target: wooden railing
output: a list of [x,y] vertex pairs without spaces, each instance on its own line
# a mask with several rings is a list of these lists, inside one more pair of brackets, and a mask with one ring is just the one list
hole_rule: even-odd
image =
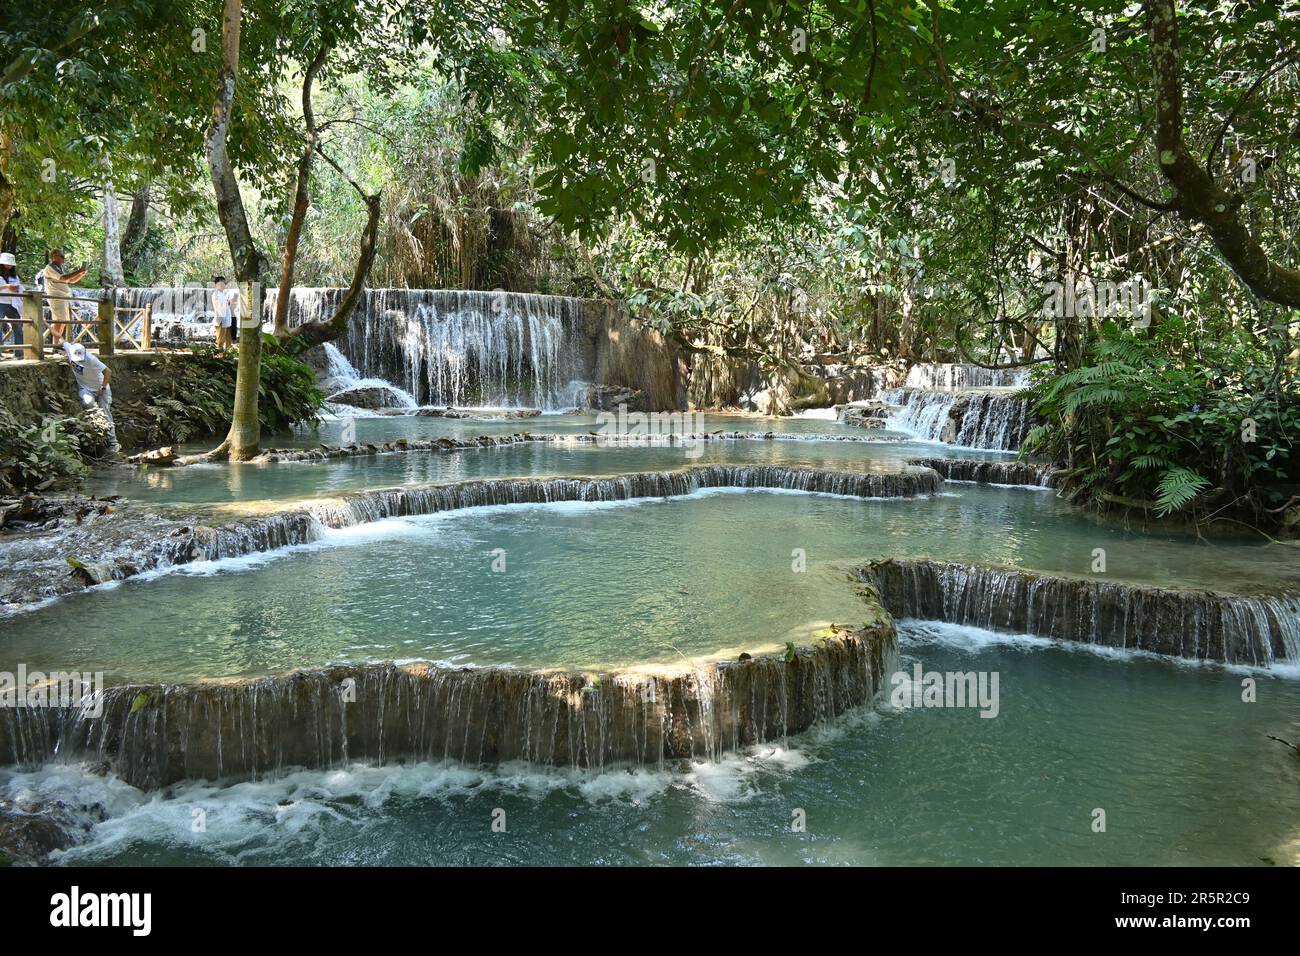
[[[101,356],[112,355],[119,346],[127,350],[147,351],[152,349],[152,304],[141,308],[115,307],[110,293],[98,299],[50,295],[38,290],[6,294],[22,298],[21,319],[0,319],[15,328],[17,342],[0,346],[0,352],[20,351],[25,359],[43,361],[48,336],[55,326],[68,326],[62,336],[65,340],[96,348]],[[47,304],[53,301],[66,301],[76,304],[96,303],[97,316],[94,320],[75,318],[69,306],[69,319],[55,319]]]

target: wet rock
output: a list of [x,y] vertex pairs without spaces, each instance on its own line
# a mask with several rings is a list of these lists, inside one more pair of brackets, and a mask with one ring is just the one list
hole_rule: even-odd
[[67,557],[66,562],[72,569],[72,575],[88,586],[98,585],[112,581],[116,578],[114,566],[112,562],[83,562],[73,557]]
[[585,392],[578,397],[577,403],[580,408],[598,411],[617,411],[620,406],[626,406],[628,411],[645,412],[651,411],[645,393],[639,390],[622,386],[590,384],[586,387]]
[[1030,462],[943,458],[909,459],[908,464],[932,468],[947,480],[992,484],[1017,485],[1040,487],[1055,487],[1057,470],[1051,465]]
[[867,428],[884,428],[893,407],[883,402],[867,402],[837,406],[836,410],[838,420],[848,425]]
[[68,848],[79,842],[78,834],[68,826],[68,822],[55,812],[38,813],[27,813],[16,810],[0,801],[0,865],[12,865],[33,866],[47,862],[50,853]]
[[372,410],[404,407],[404,401],[393,389],[381,386],[366,386],[343,390],[327,397],[327,402]]
[[28,493],[20,498],[0,499],[0,531],[11,532],[42,530],[53,530],[70,523],[79,525],[100,516],[111,514],[116,503],[121,500],[121,496],[110,496],[102,498],[91,496],[46,496]]

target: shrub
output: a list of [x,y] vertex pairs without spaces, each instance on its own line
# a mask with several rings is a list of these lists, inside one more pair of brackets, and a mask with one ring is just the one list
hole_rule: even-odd
[[11,494],[32,490],[44,490],[68,484],[81,479],[88,470],[82,459],[82,443],[81,422],[78,418],[57,416],[45,417],[38,423],[19,422],[5,406],[0,406],[0,467],[0,491]]
[[[157,397],[147,409],[164,440],[180,442],[222,432],[229,426],[234,400],[238,364],[237,353],[221,351],[212,346],[198,345],[190,348],[196,360],[182,365],[169,395]],[[285,353],[272,336],[264,336],[259,387],[259,416],[263,430],[269,433],[282,432],[295,424],[316,422],[324,399],[311,368]]]
[[[1088,365],[1038,381],[1027,393],[1047,421],[1029,434],[1023,450],[1048,454],[1065,466],[1064,483],[1080,498],[1100,503],[1145,503],[1162,516],[1180,512],[1203,517],[1239,516],[1261,524],[1291,497],[1287,484],[1300,480],[1300,460],[1293,443],[1300,434],[1300,393],[1292,370],[1268,344],[1244,338],[1208,343],[1191,356],[1173,354],[1156,339],[1143,338],[1108,323],[1088,354]],[[1185,329],[1168,330],[1181,341]]]

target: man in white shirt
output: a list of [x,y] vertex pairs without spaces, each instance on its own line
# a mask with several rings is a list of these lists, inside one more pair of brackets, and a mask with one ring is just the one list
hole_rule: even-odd
[[65,266],[65,258],[62,249],[53,249],[50,253],[50,261],[42,272],[44,289],[49,298],[48,303],[54,323],[53,328],[59,335],[54,340],[56,344],[70,333],[71,307],[73,294],[70,286],[84,278],[88,272],[88,266],[75,271],[68,271]]
[[77,384],[79,400],[84,407],[98,406],[107,421],[108,450],[116,455],[119,449],[111,408],[112,395],[111,388],[112,371],[95,355],[87,350],[83,344],[66,342],[56,326],[52,331],[55,343],[62,345]]
[[232,344],[232,327],[235,320],[235,311],[238,301],[238,288],[227,290],[225,276],[215,276],[213,280],[215,288],[212,297],[217,347],[224,349],[230,348]]

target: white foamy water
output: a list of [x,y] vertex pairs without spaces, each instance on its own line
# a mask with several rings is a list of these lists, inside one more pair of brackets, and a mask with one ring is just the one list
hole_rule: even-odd
[[[324,343],[322,347],[327,359],[327,365],[322,386],[331,395],[359,388],[382,388],[392,393],[397,400],[400,407],[413,409],[419,406],[414,396],[384,379],[372,377],[364,377],[348,360],[336,346],[331,343]],[[351,411],[358,412],[364,410],[347,408]]]

